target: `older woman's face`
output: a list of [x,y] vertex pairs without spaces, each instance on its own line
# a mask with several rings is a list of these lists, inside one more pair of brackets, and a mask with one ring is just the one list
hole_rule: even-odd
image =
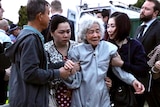
[[91,26],[92,27],[88,29],[86,35],[86,39],[88,42],[90,44],[94,47],[96,47],[100,41],[101,37],[100,30],[100,26],[96,23],[95,23]]
[[66,45],[65,44],[70,40],[71,34],[71,30],[70,26],[68,22],[63,22],[65,23],[60,23],[57,28],[53,33],[52,31],[52,35],[54,39],[54,42],[58,42],[58,43]]

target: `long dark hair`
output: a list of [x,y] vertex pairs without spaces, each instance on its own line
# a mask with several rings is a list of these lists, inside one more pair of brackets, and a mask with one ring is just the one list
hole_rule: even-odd
[[114,12],[110,17],[110,18],[114,18],[115,19],[116,31],[117,32],[115,38],[116,42],[117,40],[120,41],[121,41],[128,37],[130,33],[131,27],[131,23],[129,18],[127,14],[120,12]]

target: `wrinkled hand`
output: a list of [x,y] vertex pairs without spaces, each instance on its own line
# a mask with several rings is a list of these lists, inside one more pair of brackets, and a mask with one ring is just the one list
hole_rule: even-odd
[[154,66],[157,70],[158,72],[160,69],[160,61],[156,61],[155,65]]
[[113,66],[121,67],[124,63],[124,62],[121,58],[119,54],[117,53],[116,55],[112,57],[111,64]]
[[69,60],[68,59],[65,63],[64,68],[67,70],[68,69],[72,70],[74,67],[75,63],[73,61]]
[[65,79],[66,78],[72,74],[72,70],[74,67],[75,63],[70,60],[67,60],[65,63],[64,67],[62,67],[58,70],[60,70],[60,76]]
[[112,86],[112,80],[108,77],[105,78],[105,79],[107,87],[110,89]]
[[75,63],[74,66],[74,67],[71,72],[73,74],[77,72],[78,71],[80,71],[80,63],[78,62],[73,62]]
[[143,84],[137,80],[134,80],[133,82],[133,86],[135,90],[135,94],[143,94],[145,90],[145,88]]
[[65,63],[65,67],[64,65],[65,69],[71,69],[70,73],[71,71],[71,74],[75,74],[76,72],[80,70],[80,63],[78,62],[74,62],[70,60],[67,60]]

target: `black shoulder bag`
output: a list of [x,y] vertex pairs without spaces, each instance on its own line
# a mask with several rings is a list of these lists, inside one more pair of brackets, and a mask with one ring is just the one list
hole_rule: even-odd
[[[111,93],[111,103],[112,101],[111,107],[137,107],[137,103],[135,98],[134,91],[132,87],[132,86],[125,84],[123,85],[121,85],[117,87],[112,87],[110,91]],[[130,63],[130,44],[129,42],[128,55],[129,61]],[[116,86],[116,83],[115,84]]]

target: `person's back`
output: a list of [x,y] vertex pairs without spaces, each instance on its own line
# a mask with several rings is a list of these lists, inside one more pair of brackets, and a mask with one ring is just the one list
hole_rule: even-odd
[[[0,41],[0,105],[5,104],[7,99],[8,82],[9,81],[5,81],[4,78],[6,73],[5,69],[9,67],[10,66],[10,62],[7,62],[10,60],[6,60],[6,58],[4,54],[4,49],[6,45],[5,46],[6,42],[10,42],[8,43],[12,42],[8,39],[5,39],[6,36],[3,38],[3,36],[0,36],[0,39],[1,37],[2,39],[1,38]],[[3,24],[2,22],[4,9],[2,7],[1,0],[0,1],[0,13],[1,27]],[[1,31],[2,35],[5,35],[3,34],[6,32],[2,30],[1,30],[2,32]],[[4,33],[2,33],[3,31]]]
[[9,68],[10,64],[10,60],[6,57],[5,58],[4,52],[5,48],[4,50],[5,47],[3,43],[1,41],[0,43],[0,97],[1,95],[0,100],[0,105],[2,105],[6,103],[7,98],[8,84],[8,79],[6,80],[5,81],[6,71],[5,69]]
[[8,21],[4,19],[3,19],[1,20],[0,21],[0,40],[2,41],[1,46],[0,61],[0,96],[1,96],[0,100],[0,104],[5,104],[5,103],[7,99],[7,93],[8,79],[6,81],[4,78],[6,74],[6,70],[5,69],[9,68],[10,64],[10,62],[8,58],[4,55],[4,51],[7,46],[12,44],[12,42],[8,35],[6,35],[6,32],[8,28]]
[[[110,13],[109,10],[105,9],[103,9],[101,14],[102,14],[103,21],[105,25],[107,25],[110,14],[109,16]],[[105,30],[106,28],[107,30],[107,26],[104,26],[106,27]]]
[[107,24],[108,22],[110,12],[108,11],[110,10],[104,9],[103,8],[101,15],[102,13],[102,19],[104,23],[105,29],[105,34],[103,39],[106,40],[108,40]]

